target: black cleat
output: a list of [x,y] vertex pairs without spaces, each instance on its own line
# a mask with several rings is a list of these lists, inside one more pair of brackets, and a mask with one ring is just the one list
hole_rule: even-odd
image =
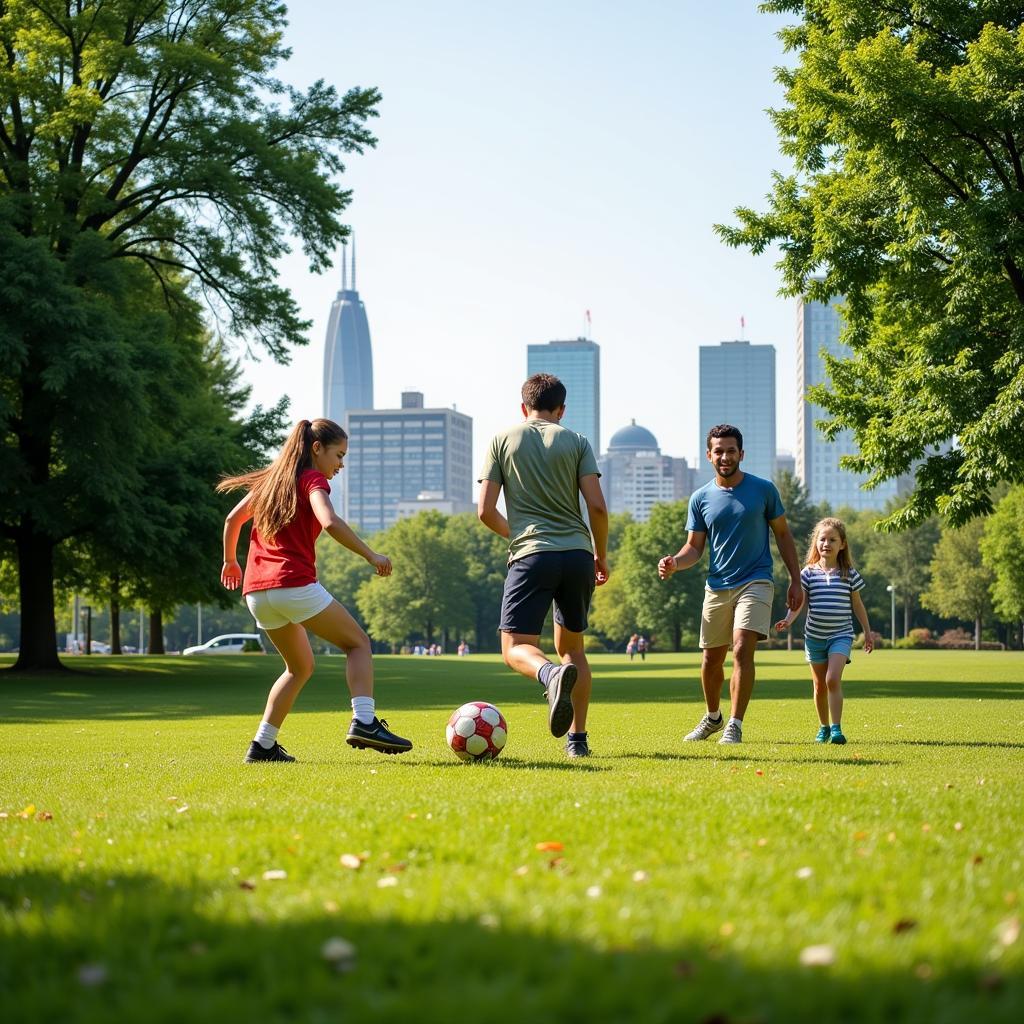
[[253,739],[245,759],[245,763],[266,762],[294,762],[296,757],[289,755],[279,743],[275,742],[271,748],[265,748]]
[[591,754],[587,739],[576,739],[574,740],[568,740],[566,746],[566,754],[569,759],[587,757]]
[[394,734],[387,729],[387,722],[374,717],[372,723],[364,724],[353,718],[345,741],[354,748],[363,749],[367,748],[377,750],[386,754],[400,754],[412,749],[412,742]]
[[573,720],[573,709],[571,701],[571,694],[577,678],[577,669],[573,663],[565,663],[551,672],[546,692],[549,705],[549,724],[552,735],[556,737],[564,736],[569,730]]

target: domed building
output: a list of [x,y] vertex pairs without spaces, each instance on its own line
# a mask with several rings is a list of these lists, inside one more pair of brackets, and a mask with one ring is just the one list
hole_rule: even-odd
[[602,485],[611,513],[629,512],[637,522],[646,522],[654,505],[660,503],[669,503],[687,499],[694,487],[694,473],[685,459],[662,455],[657,440],[652,432],[640,425],[633,419],[630,424],[618,430],[612,435],[607,451],[601,458]]

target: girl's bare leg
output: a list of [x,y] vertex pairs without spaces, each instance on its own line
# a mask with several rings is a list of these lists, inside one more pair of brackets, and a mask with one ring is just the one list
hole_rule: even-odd
[[314,666],[314,658],[306,632],[302,625],[290,624],[277,629],[267,630],[267,634],[285,662],[285,670],[276,681],[269,694],[263,719],[275,727],[280,728],[299,693],[312,674]]
[[828,663],[811,663],[814,688],[814,700],[820,724],[824,726],[829,726],[829,697],[826,679]]
[[831,721],[835,726],[841,723],[843,707],[842,676],[846,661],[845,655],[834,654],[829,657],[826,675],[827,695],[828,703],[831,714]]
[[346,678],[351,697],[373,696],[373,669],[370,642],[366,634],[347,610],[334,600],[326,609],[302,623],[302,627],[307,628],[318,636],[342,650],[346,656]]

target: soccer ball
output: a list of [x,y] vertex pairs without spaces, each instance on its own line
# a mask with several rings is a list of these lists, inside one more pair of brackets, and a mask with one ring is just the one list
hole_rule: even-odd
[[464,704],[452,713],[447,724],[446,737],[448,744],[457,757],[464,761],[482,761],[496,758],[504,747],[507,739],[507,724],[501,712],[488,702],[477,701]]

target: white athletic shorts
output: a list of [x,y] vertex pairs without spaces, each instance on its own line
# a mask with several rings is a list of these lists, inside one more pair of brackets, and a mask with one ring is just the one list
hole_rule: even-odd
[[290,623],[301,623],[318,614],[332,603],[334,597],[318,582],[299,587],[289,587],[255,591],[246,595],[246,602],[250,611],[260,628],[266,630],[278,629]]

